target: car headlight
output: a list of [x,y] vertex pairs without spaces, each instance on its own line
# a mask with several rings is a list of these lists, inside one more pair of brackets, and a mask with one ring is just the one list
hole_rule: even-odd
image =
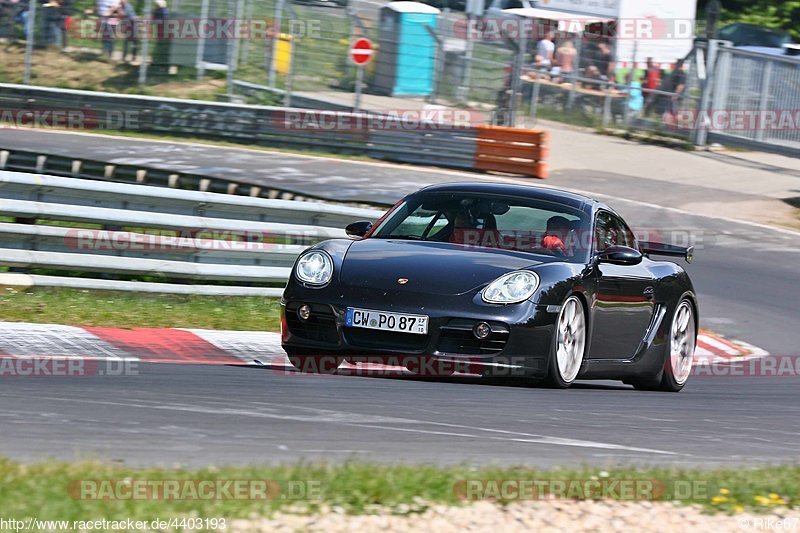
[[325,285],[331,280],[333,272],[333,263],[329,254],[319,250],[314,250],[305,254],[298,260],[295,272],[297,278],[303,282],[312,285]]
[[516,271],[504,275],[495,280],[483,290],[482,295],[483,300],[488,303],[503,304],[512,304],[521,302],[531,297],[539,286],[539,278],[535,273],[528,271]]

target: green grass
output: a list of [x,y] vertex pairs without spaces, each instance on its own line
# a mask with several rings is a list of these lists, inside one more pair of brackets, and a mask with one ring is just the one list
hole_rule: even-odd
[[202,296],[134,293],[111,291],[93,291],[73,289],[58,289],[38,288],[27,290],[0,287],[0,321],[67,324],[86,326],[103,326],[129,328],[138,327],[164,327],[237,330],[244,331],[275,331],[279,329],[279,302],[273,298],[242,296]]
[[[150,73],[146,87],[138,86],[139,66],[105,58],[98,50],[81,48],[67,52],[52,48],[34,50],[32,58],[31,84],[71,89],[185,98],[204,100],[215,100],[218,95],[227,92],[223,74],[209,71],[204,81],[197,81],[194,68],[180,67],[174,75],[157,75],[156,70]],[[0,73],[0,83],[21,83],[23,78],[25,50],[24,43],[16,42],[0,47],[0,63],[4,67]],[[77,47],[79,43],[71,43]]]
[[[211,467],[198,470],[152,468],[140,469],[95,462],[72,463],[52,462],[21,464],[0,458],[0,498],[5,518],[37,517],[43,519],[79,520],[92,518],[150,520],[158,516],[165,517],[191,516],[235,518],[270,514],[278,509],[298,513],[313,512],[321,507],[337,507],[348,513],[357,514],[385,511],[401,514],[424,511],[429,505],[438,503],[461,505],[464,483],[468,480],[567,480],[650,481],[667,489],[653,492],[654,500],[703,505],[709,512],[769,512],[779,507],[797,508],[800,485],[800,467],[792,466],[726,470],[623,469],[604,471],[593,469],[543,471],[524,468],[489,468],[475,469],[463,466],[444,468],[429,466],[393,466],[347,463],[335,466],[302,464],[277,466]],[[133,479],[138,483],[154,480],[265,480],[277,496],[252,500],[238,499],[207,499],[202,501],[185,499],[89,499],[75,488],[84,480],[103,481]],[[693,493],[675,494],[674,487],[695,486]],[[294,488],[294,497],[288,493]]]

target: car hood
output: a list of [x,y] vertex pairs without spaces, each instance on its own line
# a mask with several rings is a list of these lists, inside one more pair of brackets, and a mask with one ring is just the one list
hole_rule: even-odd
[[[470,247],[446,243],[405,241],[370,238],[353,242],[345,255],[339,278],[342,284],[354,287],[387,290],[396,290],[402,286],[406,290],[425,293],[453,295],[467,293],[492,281],[507,272],[533,267],[541,263],[526,253],[495,249]],[[397,281],[402,278],[407,279],[408,283],[402,285]]]

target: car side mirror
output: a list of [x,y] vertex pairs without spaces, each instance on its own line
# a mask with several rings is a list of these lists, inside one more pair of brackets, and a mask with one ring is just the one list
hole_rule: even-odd
[[358,221],[350,224],[346,226],[345,231],[348,237],[355,238],[359,238],[363,237],[371,230],[373,226],[372,222],[368,221]]
[[635,249],[624,246],[611,246],[598,254],[598,259],[600,263],[605,263],[621,265],[636,265],[642,262],[643,257],[642,253]]

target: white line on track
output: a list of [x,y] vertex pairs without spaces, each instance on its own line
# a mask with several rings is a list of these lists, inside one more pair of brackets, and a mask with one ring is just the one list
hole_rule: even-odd
[[[674,452],[645,448],[632,447],[615,444],[556,437],[534,435],[486,428],[463,426],[432,422],[420,422],[423,424],[448,427],[470,429],[480,432],[493,432],[506,434],[510,436],[499,436],[479,435],[475,433],[460,433],[409,428],[402,428],[394,426],[383,426],[363,424],[352,424],[358,427],[361,427],[439,435],[507,441],[515,442],[547,444],[562,446],[607,449],[666,455],[684,455]],[[510,435],[520,435],[514,437]]]
[[[154,404],[150,405],[134,401],[128,402],[117,402],[105,400],[93,400],[81,398],[39,396],[38,399],[66,402],[112,406],[117,407],[148,409],[218,415],[240,416],[301,422],[338,424],[355,427],[401,431],[478,439],[483,439],[560,446],[615,450],[663,455],[685,455],[674,452],[646,448],[630,447],[616,444],[513,432],[488,428],[484,428],[413,419],[359,414],[305,407],[304,410],[316,412],[315,415],[298,416],[228,408],[206,408],[194,405],[168,404]],[[412,428],[401,428],[395,425],[385,426],[380,423],[427,425],[474,430],[471,434],[451,431],[441,431]],[[481,435],[480,432],[502,433],[504,436]]]

